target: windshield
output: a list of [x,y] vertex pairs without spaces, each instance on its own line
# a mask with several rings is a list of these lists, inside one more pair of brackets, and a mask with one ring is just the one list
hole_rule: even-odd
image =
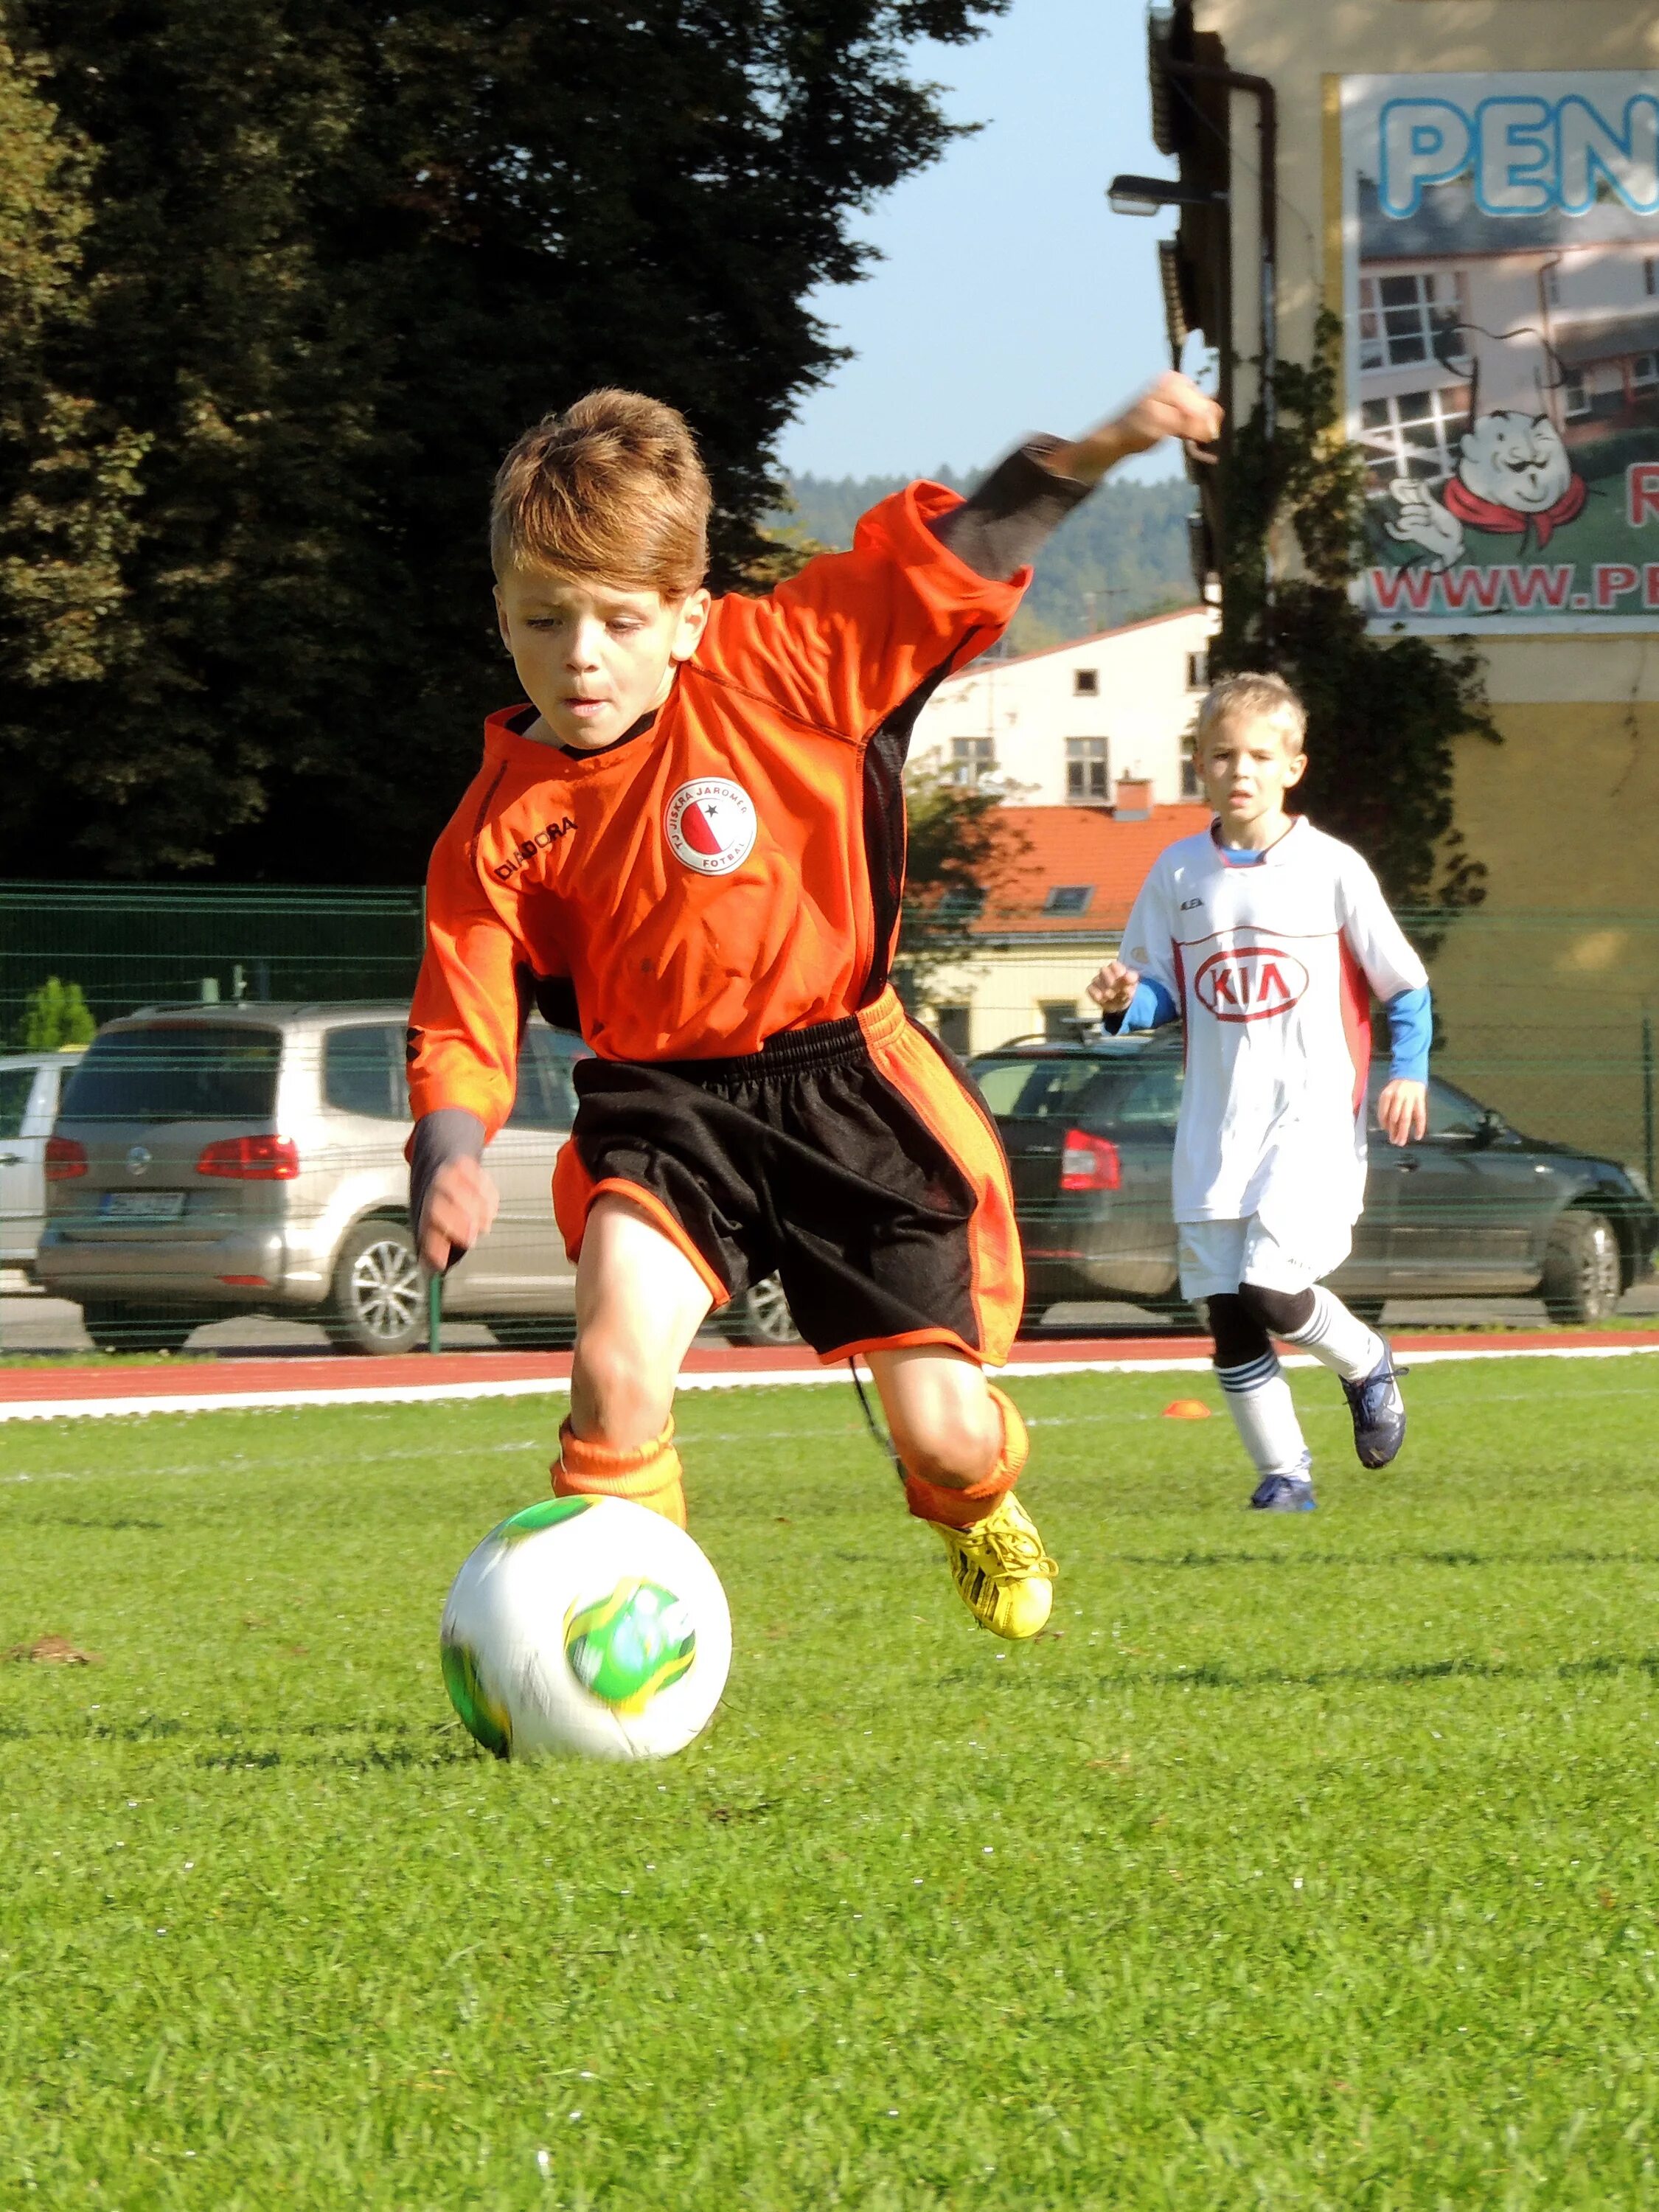
[[973,1072],[993,1114],[1000,1119],[1079,1119],[1123,1132],[1173,1128],[1179,1110],[1182,1067],[1174,1057],[1104,1060],[1080,1054],[1074,1058],[988,1060],[975,1063]]
[[59,1115],[64,1121],[168,1121],[193,1120],[264,1121],[274,1116],[281,1042],[280,1031],[238,1024],[179,1022],[109,1031],[95,1038],[68,1082]]

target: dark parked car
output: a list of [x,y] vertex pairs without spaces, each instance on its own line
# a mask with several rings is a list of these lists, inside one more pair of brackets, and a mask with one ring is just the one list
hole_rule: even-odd
[[[1436,1077],[1430,1079],[1428,1132],[1423,1140],[1396,1149],[1371,1124],[1366,1204],[1350,1255],[1331,1285],[1357,1311],[1374,1318],[1388,1297],[1540,1296],[1554,1318],[1591,1322],[1609,1314],[1626,1289],[1650,1273],[1659,1224],[1644,1180],[1632,1170],[1559,1143],[1525,1137],[1465,1092]],[[1060,1301],[1124,1299],[1176,1317],[1191,1313],[1180,1294],[1170,1190],[1170,1161],[1183,1073],[1178,1031],[1142,1039],[1010,1042],[970,1064],[1008,1151],[1027,1269],[1027,1323]],[[1387,1075],[1373,1069],[1371,1104]]]

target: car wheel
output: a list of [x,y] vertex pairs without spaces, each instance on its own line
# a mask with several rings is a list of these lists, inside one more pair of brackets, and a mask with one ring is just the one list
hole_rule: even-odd
[[731,1342],[756,1346],[781,1346],[798,1345],[803,1340],[791,1314],[779,1279],[774,1274],[734,1297],[715,1316],[717,1326]]
[[1616,1307],[1622,1290],[1622,1272],[1617,1238],[1610,1223],[1600,1213],[1574,1209],[1563,1213],[1552,1228],[1547,1249],[1540,1291],[1550,1317],[1562,1322],[1592,1322],[1606,1318]]
[[82,1306],[82,1325],[98,1349],[105,1353],[179,1350],[205,1316],[158,1313],[151,1309],[99,1302]]
[[345,1238],[337,1257],[324,1322],[331,1340],[343,1348],[366,1354],[390,1354],[410,1351],[424,1339],[426,1324],[424,1289],[412,1235],[407,1224],[394,1218],[373,1218],[358,1224]]

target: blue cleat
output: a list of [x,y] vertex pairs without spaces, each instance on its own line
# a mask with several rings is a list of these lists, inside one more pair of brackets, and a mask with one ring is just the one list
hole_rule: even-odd
[[1305,1454],[1299,1469],[1292,1472],[1277,1472],[1264,1475],[1249,1501],[1251,1510],[1277,1513],[1310,1512],[1317,1508],[1310,1474],[1310,1461]]
[[1342,1384],[1352,1413],[1355,1449],[1362,1466],[1374,1469],[1388,1466],[1397,1455],[1405,1440],[1407,1414],[1397,1377],[1406,1370],[1395,1368],[1391,1348],[1385,1344],[1382,1358],[1370,1374],[1357,1382],[1344,1380]]

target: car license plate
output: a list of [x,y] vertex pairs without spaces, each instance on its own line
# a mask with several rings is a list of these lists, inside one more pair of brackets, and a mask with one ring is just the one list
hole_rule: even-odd
[[106,1192],[102,1194],[100,1210],[102,1217],[136,1221],[175,1220],[183,1215],[185,1193],[180,1192]]

